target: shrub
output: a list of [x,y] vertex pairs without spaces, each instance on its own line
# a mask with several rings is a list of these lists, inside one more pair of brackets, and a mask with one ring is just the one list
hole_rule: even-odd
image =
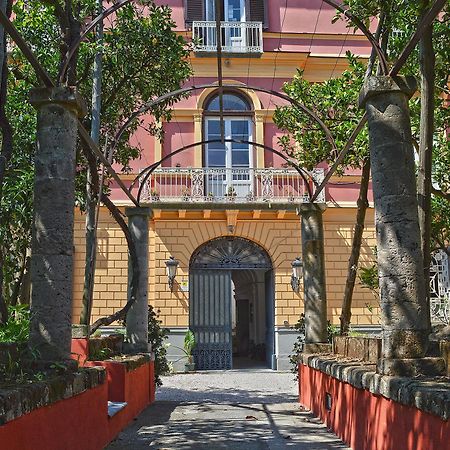
[[170,367],[166,356],[167,354],[167,347],[165,343],[168,336],[168,329],[161,327],[162,322],[158,319],[159,315],[159,310],[155,312],[155,311],[151,305],[149,305],[148,312],[148,340],[155,355],[155,380],[156,386],[161,386],[162,384],[161,376],[170,372]]
[[29,339],[30,314],[29,305],[18,305],[14,306],[9,306],[8,320],[5,326],[0,326],[0,342],[11,342],[20,343],[25,342]]
[[[305,342],[305,317],[302,313],[298,321],[293,328],[298,331],[298,335],[293,348],[292,354],[290,355],[291,371],[295,376],[295,380],[299,379],[298,378],[298,357],[299,353],[303,351],[303,347]],[[333,336],[338,335],[339,333],[339,327],[332,324],[329,320],[327,323],[327,339],[329,343],[332,343]]]

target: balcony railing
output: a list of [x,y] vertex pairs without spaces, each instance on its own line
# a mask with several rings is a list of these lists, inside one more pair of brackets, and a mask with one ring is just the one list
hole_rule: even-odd
[[[160,168],[155,171],[147,181],[143,189],[141,198],[144,202],[175,203],[181,202],[190,203],[298,203],[305,201],[308,197],[308,191],[304,179],[294,169],[276,169],[268,168],[264,169],[191,168]],[[314,176],[319,183],[323,177],[323,169],[316,169]],[[316,201],[324,202],[323,194]]]
[[[262,22],[221,22],[221,40],[222,52],[234,54],[263,54]],[[192,26],[193,32],[193,38],[195,45],[194,50],[199,53],[213,53],[217,52],[216,22],[212,21],[194,21]]]

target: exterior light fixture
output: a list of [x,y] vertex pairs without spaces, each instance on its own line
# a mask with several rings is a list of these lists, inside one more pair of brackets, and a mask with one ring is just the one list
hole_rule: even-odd
[[170,257],[165,263],[166,267],[166,272],[168,279],[168,285],[171,292],[173,292],[174,282],[176,275],[177,270],[179,263],[179,261],[173,258],[175,257],[171,256]]
[[297,293],[299,292],[300,285],[300,281],[303,273],[303,263],[300,257],[297,257],[291,264],[292,268],[291,283],[292,290]]

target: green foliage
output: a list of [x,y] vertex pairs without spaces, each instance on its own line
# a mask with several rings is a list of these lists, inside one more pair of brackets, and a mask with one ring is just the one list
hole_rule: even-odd
[[[338,149],[343,148],[358,121],[362,115],[358,108],[356,101],[363,82],[365,67],[355,56],[347,51],[347,57],[350,67],[339,77],[320,83],[311,83],[303,78],[303,72],[299,70],[292,80],[283,85],[283,90],[289,97],[303,104],[313,111],[328,127],[333,135]],[[311,170],[324,161],[330,163],[334,162],[336,156],[317,123],[295,106],[290,106],[277,107],[274,116],[274,121],[279,128],[287,133],[278,140],[282,148],[302,166]],[[367,133],[365,128],[356,139],[353,149],[344,160],[341,169],[346,166],[360,167],[362,159],[368,154]]]
[[192,352],[196,345],[196,342],[194,333],[190,330],[188,330],[185,335],[184,342],[184,349],[185,353],[191,363],[192,357]]
[[[298,377],[298,356],[303,350],[305,342],[305,316],[302,312],[298,321],[292,328],[297,331],[298,335],[296,340],[294,343],[293,349],[289,359],[291,366],[291,371],[295,376],[296,381]],[[327,323],[327,339],[329,343],[332,343],[333,336],[339,335],[339,326],[334,325],[329,321]]]
[[[435,56],[435,94],[433,164],[432,171],[433,184],[435,188],[448,195],[450,191],[450,141],[448,137],[448,128],[450,124],[450,109],[446,103],[446,97],[450,92],[448,85],[450,61],[450,2],[447,2],[442,11],[433,24],[433,44]],[[384,30],[389,36],[387,49],[388,59],[392,62],[397,58],[417,28],[418,23],[423,13],[423,9],[427,2],[423,1],[399,0],[344,0],[343,2],[352,12],[356,16],[367,24],[375,17],[383,14],[385,22]],[[432,248],[444,247],[450,245],[450,216],[449,212],[450,208],[448,199],[433,197],[432,202]],[[410,102],[413,142],[418,144],[420,135],[420,96],[415,96]],[[419,50],[417,45],[401,70],[402,74],[414,75],[420,81],[419,60]],[[429,6],[434,2],[428,1]]]
[[167,347],[165,343],[168,337],[168,329],[161,327],[162,322],[158,318],[159,311],[156,312],[151,305],[149,305],[148,314],[148,340],[155,355],[155,382],[158,387],[162,385],[161,375],[164,375],[170,372],[170,367],[167,358]]
[[377,264],[373,264],[372,266],[367,267],[363,267],[359,269],[359,275],[360,281],[362,286],[369,289],[374,292],[377,292],[379,287],[378,268]]
[[[125,120],[145,102],[170,91],[178,89],[192,72],[188,61],[189,49],[184,39],[175,32],[175,26],[169,6],[156,6],[153,1],[143,0],[126,6],[116,13],[114,21],[108,19],[105,25],[104,43],[101,48],[103,53],[101,136],[100,142],[103,146],[107,139],[111,140]],[[13,302],[26,260],[26,251],[30,247],[32,218],[33,166],[36,131],[36,110],[28,103],[29,90],[39,83],[30,65],[16,46],[11,46],[9,62],[8,93],[6,111],[12,127],[14,139],[12,159],[6,170],[0,217],[0,243],[4,257],[3,269],[5,297],[8,303]],[[13,6],[15,25],[51,77],[56,80],[64,48],[62,41],[63,36],[53,3],[45,0],[34,1],[16,0]],[[80,46],[77,62],[77,88],[86,101],[88,111],[83,124],[90,130],[91,113],[92,69],[95,53],[100,49],[94,38],[94,33],[90,33]],[[141,149],[138,143],[131,144],[129,138],[138,128],[145,125],[138,117],[124,135],[112,159],[125,173],[130,170],[130,161],[141,156]],[[170,107],[178,99],[174,98],[166,101],[149,111],[145,130],[162,138],[162,132],[159,124],[161,119],[169,120],[171,113]],[[83,24],[91,17],[96,15],[97,0],[77,0],[60,5],[71,5],[74,18]],[[76,200],[81,209],[85,208],[86,190],[86,162],[78,150],[76,189]]]
[[113,355],[113,351],[109,348],[107,347],[104,347],[96,349],[94,351],[89,353],[89,359],[93,361],[99,361],[108,359]]
[[0,327],[0,342],[7,342],[22,343],[27,341],[29,336],[30,315],[29,306],[27,305],[19,305],[15,306],[9,306],[9,311],[8,320],[5,327]]

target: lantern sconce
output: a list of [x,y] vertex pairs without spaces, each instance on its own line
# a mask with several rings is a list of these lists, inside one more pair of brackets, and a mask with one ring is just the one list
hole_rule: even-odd
[[300,257],[297,257],[291,264],[292,268],[291,283],[292,290],[297,293],[298,293],[300,288],[300,284],[303,272],[303,263]]
[[171,292],[173,292],[174,284],[175,279],[179,262],[178,260],[174,259],[174,257],[170,255],[170,258],[165,262],[168,281],[168,285]]

